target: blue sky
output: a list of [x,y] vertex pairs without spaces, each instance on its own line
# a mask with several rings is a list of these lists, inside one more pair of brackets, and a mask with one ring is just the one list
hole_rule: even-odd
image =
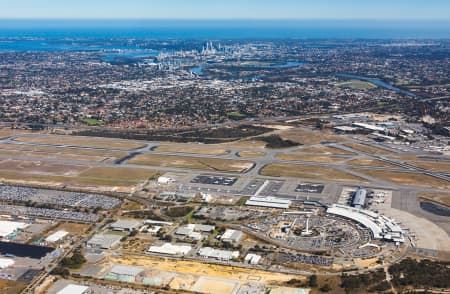
[[22,19],[26,18],[35,19],[124,19],[334,19],[363,19],[371,20],[376,19],[387,20],[450,20],[450,0],[0,0],[0,19]]

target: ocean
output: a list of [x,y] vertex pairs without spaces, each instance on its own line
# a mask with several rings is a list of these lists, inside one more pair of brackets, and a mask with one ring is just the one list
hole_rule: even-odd
[[244,20],[135,20],[0,20],[0,38],[21,37],[52,38],[151,38],[159,39],[172,38],[197,39],[255,39],[290,38],[311,39],[360,38],[374,39],[397,38],[403,39],[412,38],[450,38],[450,21],[350,21],[312,20],[308,21]]

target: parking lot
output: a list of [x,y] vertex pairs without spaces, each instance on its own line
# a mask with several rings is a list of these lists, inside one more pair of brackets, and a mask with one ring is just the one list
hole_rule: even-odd
[[284,183],[284,181],[277,181],[269,180],[264,183],[264,188],[260,191],[258,196],[272,196],[277,195]]
[[324,189],[324,185],[320,184],[308,183],[300,183],[295,190],[295,192],[308,193],[314,193],[321,194]]
[[231,186],[237,181],[236,177],[216,176],[204,175],[200,175],[191,180],[191,183],[198,183],[212,185]]
[[0,185],[0,200],[6,201],[27,203],[28,202],[47,204],[72,207],[93,208],[99,207],[105,209],[111,209],[119,205],[121,201],[115,198],[107,196],[96,194],[50,190],[16,186]]

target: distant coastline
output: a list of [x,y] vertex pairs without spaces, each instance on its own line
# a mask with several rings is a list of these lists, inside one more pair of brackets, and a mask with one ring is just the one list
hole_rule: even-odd
[[161,20],[8,20],[2,19],[0,23],[0,38],[16,38],[20,37],[37,38],[144,38],[163,39],[167,38],[188,39],[276,39],[282,38],[305,39],[416,39],[420,38],[433,39],[450,39],[450,21],[377,21],[309,20]]

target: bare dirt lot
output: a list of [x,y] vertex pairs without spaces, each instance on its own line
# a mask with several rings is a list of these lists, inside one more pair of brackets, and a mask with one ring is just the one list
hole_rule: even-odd
[[444,180],[441,180],[427,175],[416,173],[395,172],[391,171],[370,170],[364,169],[354,169],[354,170],[366,175],[384,180],[393,182],[399,184],[405,185],[420,186],[431,187],[439,189],[450,189],[450,183]]
[[128,161],[128,163],[132,164],[156,166],[167,167],[184,168],[200,170],[208,170],[226,172],[232,172],[239,173],[249,169],[253,166],[253,162],[241,160],[220,159],[195,157],[164,155],[158,155],[146,154],[144,155],[139,155]]
[[326,167],[314,166],[303,165],[297,164],[269,164],[262,169],[261,172],[262,175],[280,177],[290,177],[310,179],[323,179],[339,181],[366,182],[366,180],[352,175],[339,170],[334,169]]
[[208,276],[234,280],[245,282],[257,279],[258,277],[258,282],[269,284],[272,284],[284,282],[294,278],[302,278],[297,275],[293,275],[270,272],[260,270],[241,268],[236,267],[219,265],[203,263],[195,261],[188,261],[164,259],[150,256],[129,256],[122,258],[111,258],[112,263],[125,264],[145,267],[165,271],[175,272],[185,274],[204,276]]
[[77,136],[51,135],[37,135],[33,136],[22,136],[17,138],[16,140],[21,142],[34,143],[54,145],[65,145],[87,147],[103,148],[108,149],[133,149],[142,147],[145,145],[143,142],[139,142],[131,140],[115,139],[106,138],[90,137]]
[[196,145],[192,144],[179,144],[175,145],[162,145],[156,148],[155,151],[164,152],[190,153],[196,154],[215,155],[225,155],[229,152],[226,149],[209,146]]

